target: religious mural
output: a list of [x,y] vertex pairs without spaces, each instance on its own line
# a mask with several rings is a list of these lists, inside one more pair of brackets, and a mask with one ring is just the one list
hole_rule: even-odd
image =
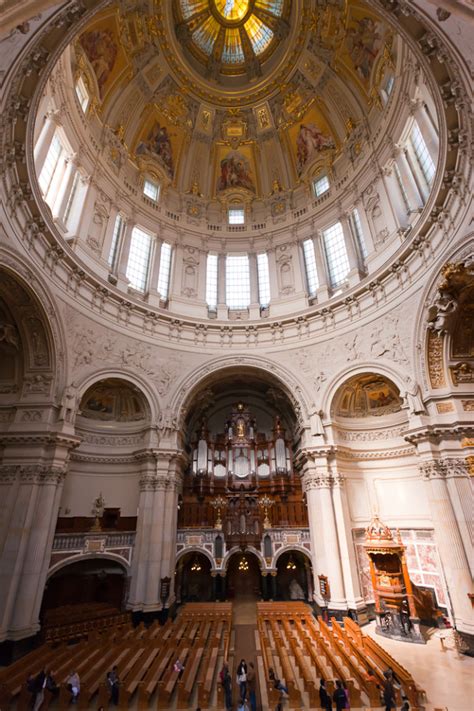
[[364,375],[353,378],[346,383],[337,397],[337,403],[335,407],[335,414],[346,417],[363,417],[377,415],[388,414],[399,410],[402,402],[396,386],[384,378],[373,375]]
[[325,149],[335,148],[335,144],[333,139],[328,133],[324,133],[318,125],[312,122],[300,124],[296,141],[297,157],[297,166],[298,174],[301,174],[307,163],[319,152]]
[[242,188],[255,193],[256,191],[253,178],[251,173],[249,160],[241,151],[233,150],[228,152],[220,162],[220,172],[217,184],[217,191],[220,192],[230,188]]
[[371,73],[376,59],[383,45],[385,32],[383,25],[368,15],[362,17],[354,20],[350,23],[346,33],[345,42],[345,47],[356,72],[361,80],[368,85],[370,80]]
[[147,133],[146,138],[139,141],[136,150],[136,155],[149,155],[157,159],[164,169],[170,178],[174,178],[174,168],[173,151],[171,141],[171,135],[166,125],[156,121],[149,132]]
[[104,88],[112,72],[117,58],[118,48],[114,38],[113,32],[109,29],[99,29],[86,32],[81,36],[79,41],[95,73],[99,89],[101,99],[104,93]]

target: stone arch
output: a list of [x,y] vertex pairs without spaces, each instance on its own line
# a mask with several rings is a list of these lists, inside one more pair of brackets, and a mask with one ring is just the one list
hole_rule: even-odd
[[33,267],[24,265],[15,252],[0,248],[0,272],[2,276],[0,283],[0,295],[9,307],[16,324],[24,351],[23,358],[23,376],[26,393],[33,392],[46,396],[50,401],[61,394],[65,378],[66,355],[65,337],[55,304],[44,284],[44,278],[40,278]]
[[72,556],[53,565],[47,572],[46,580],[48,580],[56,573],[60,570],[73,564],[84,561],[93,559],[95,560],[99,559],[110,560],[119,564],[124,568],[124,571],[127,576],[130,574],[130,563],[124,558],[118,554],[103,552],[105,553],[85,553]]
[[197,546],[190,546],[192,547],[187,547],[179,551],[176,555],[175,564],[177,564],[181,558],[183,558],[188,554],[201,554],[205,556],[209,561],[211,565],[211,570],[215,571],[216,567],[215,560],[212,554],[207,550],[201,547]]
[[224,358],[217,358],[205,364],[188,375],[181,383],[180,388],[176,392],[170,404],[170,410],[175,413],[178,420],[178,428],[183,425],[188,410],[196,394],[207,385],[211,383],[215,376],[224,375],[236,368],[245,368],[252,371],[256,374],[260,373],[265,377],[274,379],[290,401],[301,424],[304,425],[308,422],[311,398],[303,383],[296,378],[293,373],[279,364],[273,363],[261,357],[239,356],[231,356]]
[[299,544],[288,544],[279,549],[276,552],[273,557],[271,565],[272,568],[276,568],[277,563],[280,557],[284,554],[293,551],[297,551],[305,555],[312,567],[313,564],[311,556],[311,552],[303,546]]
[[149,409],[150,422],[157,422],[160,414],[160,409],[156,395],[154,391],[146,380],[134,372],[125,369],[119,370],[107,368],[103,368],[92,373],[81,380],[77,385],[73,385],[76,395],[76,415],[81,399],[88,389],[99,382],[110,378],[122,380],[126,383],[130,384],[137,388],[145,400]]
[[248,546],[243,552],[239,546],[233,546],[226,554],[222,562],[222,570],[227,572],[230,559],[234,554],[240,553],[241,555],[245,555],[245,553],[253,554],[257,559],[259,563],[260,570],[262,571],[266,570],[266,565],[265,560],[261,552],[252,546]]
[[366,361],[355,365],[353,364],[345,368],[334,376],[329,382],[322,397],[322,408],[327,418],[331,418],[331,410],[335,397],[341,386],[351,378],[357,375],[362,375],[371,373],[382,376],[393,382],[402,394],[406,390],[409,373],[404,377],[400,371],[393,367],[393,363],[382,362]]
[[[449,359],[450,337],[445,338],[443,333],[437,334],[443,329],[444,321],[449,328],[450,306],[440,300],[439,286],[442,281],[442,268],[449,263],[464,264],[472,263],[472,255],[474,251],[474,232],[471,231],[459,242],[454,246],[438,260],[436,269],[432,273],[423,291],[415,320],[415,341],[419,346],[420,358],[416,360],[419,378],[423,385],[423,390],[429,392],[442,390],[451,391],[452,387],[447,372],[447,364]],[[443,309],[445,310],[446,319],[444,318]],[[474,264],[471,268],[474,273]]]

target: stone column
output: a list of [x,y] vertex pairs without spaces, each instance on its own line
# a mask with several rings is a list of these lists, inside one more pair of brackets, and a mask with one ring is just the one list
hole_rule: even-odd
[[351,609],[357,611],[361,610],[365,608],[365,602],[361,594],[356,558],[355,548],[353,542],[349,510],[343,477],[339,474],[334,478],[333,485],[333,497],[340,555],[347,606]]
[[0,641],[7,639],[18,640],[31,636],[39,630],[39,615],[50,559],[60,500],[69,445],[65,444],[61,455],[57,454],[50,465],[13,464],[0,468],[0,482],[8,487],[5,496],[8,506],[2,551],[0,555]]
[[[115,225],[119,212],[118,205],[112,204],[109,212],[108,221],[103,241],[101,257],[104,263],[108,264],[112,242],[113,235],[115,230]],[[116,265],[113,264],[109,266],[109,271],[113,272]]]
[[182,472],[183,460],[179,454],[173,454],[171,458],[165,456],[163,463],[163,471],[166,466],[167,471],[166,475],[167,481],[167,485],[165,497],[165,509],[163,523],[163,534],[161,556],[160,578],[170,577],[170,592],[169,597],[164,606],[167,608],[171,606],[175,600],[174,579],[176,552],[177,519],[178,515],[178,498],[182,485]]
[[75,155],[70,155],[66,160],[66,165],[64,173],[62,177],[60,189],[59,189],[52,208],[53,217],[60,225],[65,230],[65,226],[63,220],[66,207],[70,197],[77,170],[76,167],[76,160]]
[[369,221],[367,217],[365,208],[361,200],[356,203],[355,207],[357,210],[362,229],[364,241],[366,246],[367,252],[367,259],[369,259],[371,254],[375,253],[375,247],[374,240],[371,228]]
[[41,469],[39,473],[29,474],[22,473],[22,478],[26,480],[26,484],[32,483],[37,488],[35,514],[31,527],[31,535],[22,568],[21,580],[16,591],[14,610],[10,626],[10,638],[20,638],[30,635],[40,629],[39,616],[51,553],[52,546],[65,474],[65,469],[53,467]]
[[267,253],[269,265],[270,287],[270,297],[271,301],[277,301],[280,297],[277,276],[276,254],[274,249],[268,249]]
[[353,286],[359,282],[362,276],[361,263],[363,262],[362,255],[359,259],[358,251],[358,247],[356,247],[349,223],[347,214],[343,214],[338,217],[342,227],[344,238],[349,264],[350,270],[347,276],[350,285]]
[[323,238],[321,231],[318,230],[317,237],[313,238],[316,265],[319,285],[316,291],[318,301],[324,301],[328,299],[330,295],[329,280],[326,259],[322,242]]
[[226,254],[218,254],[218,295],[217,314],[219,319],[227,319],[228,313],[226,302]]
[[[319,463],[315,460],[306,463],[303,479],[303,488],[306,493],[310,533],[313,568],[315,583],[315,598],[318,604],[322,607],[328,606],[331,611],[347,611],[336,522],[334,507],[332,497],[332,481],[323,457]],[[326,601],[320,595],[318,575],[327,575],[330,588],[330,600]]]
[[430,118],[427,113],[423,100],[420,99],[413,102],[412,107],[412,113],[417,123],[430,155],[435,165],[437,164],[439,151],[439,136]]
[[[149,552],[153,522],[153,505],[156,479],[155,475],[156,467],[153,457],[149,457],[144,463],[139,485],[140,489],[136,536],[132,564],[132,578],[129,597],[129,606],[134,610],[143,610],[147,600],[147,585]],[[154,598],[158,599],[158,590]]]
[[257,257],[256,253],[250,253],[249,256],[250,295],[250,301],[249,312],[251,318],[259,318],[260,314],[259,289],[258,282],[258,276]]
[[459,631],[474,636],[474,619],[471,602],[468,596],[472,591],[472,581],[467,558],[455,512],[452,505],[448,484],[449,480],[458,477],[463,478],[468,477],[467,466],[462,458],[447,458],[443,459],[431,459],[421,462],[420,471],[427,484],[427,495],[429,500],[436,539],[447,582],[452,608],[455,625]]
[[34,149],[34,159],[37,176],[41,173],[47,155],[56,129],[61,124],[59,111],[49,111],[46,115],[45,120]]
[[127,220],[121,240],[121,245],[119,245],[119,255],[117,265],[118,286],[126,290],[128,287],[128,281],[126,274],[130,250],[132,232],[135,225],[135,220],[131,218]]
[[164,240],[157,236],[155,236],[152,258],[151,264],[152,264],[149,281],[149,286],[148,291],[152,294],[158,294],[158,282],[161,260],[161,251],[162,245]]
[[400,176],[406,195],[410,208],[410,212],[419,211],[423,206],[424,200],[423,195],[420,191],[414,178],[404,150],[400,147],[396,154],[396,161]]

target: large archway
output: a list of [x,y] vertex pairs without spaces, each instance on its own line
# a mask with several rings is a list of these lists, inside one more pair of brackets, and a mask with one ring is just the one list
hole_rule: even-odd
[[192,551],[180,557],[177,563],[175,573],[175,584],[176,598],[178,603],[194,602],[206,602],[215,599],[215,591],[213,588],[211,573],[211,563],[208,557],[202,553]]
[[242,551],[232,554],[228,562],[226,587],[227,593],[227,598],[234,601],[255,600],[261,599],[261,571],[258,559],[256,555],[248,551]]
[[278,558],[276,565],[277,572],[276,579],[276,598],[282,600],[291,600],[310,601],[312,593],[312,569],[309,557],[300,551],[294,549],[290,549],[283,552]]
[[121,610],[126,592],[127,580],[127,573],[123,566],[117,561],[100,557],[77,561],[62,567],[51,576],[45,586],[41,610],[41,618],[45,624],[55,624],[57,619],[62,619],[61,611],[67,608],[70,620],[74,615],[74,608],[82,610],[99,608]]

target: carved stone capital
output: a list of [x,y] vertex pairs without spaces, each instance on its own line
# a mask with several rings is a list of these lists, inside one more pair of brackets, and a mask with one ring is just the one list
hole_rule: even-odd
[[458,477],[468,477],[469,473],[467,464],[465,460],[460,458],[444,458],[446,459],[430,460],[420,463],[420,471],[423,478],[427,480],[434,479],[446,479]]

